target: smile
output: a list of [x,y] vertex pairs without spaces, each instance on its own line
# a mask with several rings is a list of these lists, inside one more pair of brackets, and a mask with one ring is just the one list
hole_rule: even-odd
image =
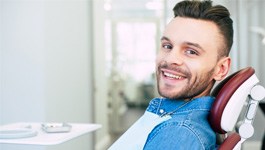
[[166,78],[167,77],[174,79],[178,79],[179,80],[184,78],[184,77],[177,75],[172,74],[167,72],[163,72],[163,74]]

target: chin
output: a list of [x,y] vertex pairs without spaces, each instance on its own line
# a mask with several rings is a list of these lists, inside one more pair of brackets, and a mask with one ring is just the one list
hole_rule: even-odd
[[162,91],[164,90],[159,90],[158,92],[160,96],[171,99],[175,99],[176,98],[176,94],[173,94],[175,93],[168,91],[170,90],[166,90]]
[[159,88],[158,91],[159,95],[166,98],[173,99],[180,99],[180,100],[185,99],[189,99],[194,96],[190,95],[191,93],[190,94],[187,90],[179,89],[180,90],[165,88]]

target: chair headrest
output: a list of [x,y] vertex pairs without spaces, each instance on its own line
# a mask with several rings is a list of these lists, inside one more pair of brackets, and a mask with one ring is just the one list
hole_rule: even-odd
[[[248,68],[242,69],[232,74],[227,77],[216,86],[213,90],[211,94],[213,96],[216,98],[211,109],[210,115],[209,116],[209,120],[212,127],[214,131],[218,133],[223,134],[227,132],[227,130],[222,128],[222,118],[227,105],[231,99],[235,99],[236,101],[230,103],[235,103],[234,106],[235,108],[240,98],[238,98],[234,96],[235,94],[246,81],[254,75],[255,71],[253,68],[249,67]],[[238,112],[240,111],[236,112],[237,118],[233,118],[233,120],[237,120],[240,112]],[[241,92],[236,95],[242,95],[241,93],[244,92],[242,93],[246,92],[241,88]],[[234,113],[233,110],[228,113]],[[242,108],[243,106],[243,101],[242,103]],[[246,87],[249,88],[249,85]],[[231,108],[232,107],[228,108],[231,109]],[[245,98],[246,99],[247,95]]]

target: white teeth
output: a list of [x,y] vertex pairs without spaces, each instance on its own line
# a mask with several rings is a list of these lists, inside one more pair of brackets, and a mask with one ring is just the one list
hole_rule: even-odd
[[172,74],[165,72],[164,71],[164,75],[168,77],[178,79],[182,79],[183,77]]

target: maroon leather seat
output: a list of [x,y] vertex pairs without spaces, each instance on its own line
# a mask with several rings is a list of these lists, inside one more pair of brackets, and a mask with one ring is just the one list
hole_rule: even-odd
[[[209,117],[209,121],[214,131],[218,134],[225,135],[220,144],[219,150],[225,150],[240,149],[241,145],[245,140],[253,135],[254,131],[252,124],[255,114],[257,106],[260,100],[262,100],[265,96],[265,95],[261,93],[265,93],[264,87],[257,85],[259,81],[255,74],[255,70],[251,67],[247,67],[236,72],[227,77],[214,88],[211,94],[213,96],[216,98],[211,110]],[[242,119],[241,123],[238,130],[235,128],[238,123],[238,119],[241,113],[242,113],[243,107],[247,108],[245,112],[246,113],[246,117]],[[246,100],[249,98],[251,100]]]

